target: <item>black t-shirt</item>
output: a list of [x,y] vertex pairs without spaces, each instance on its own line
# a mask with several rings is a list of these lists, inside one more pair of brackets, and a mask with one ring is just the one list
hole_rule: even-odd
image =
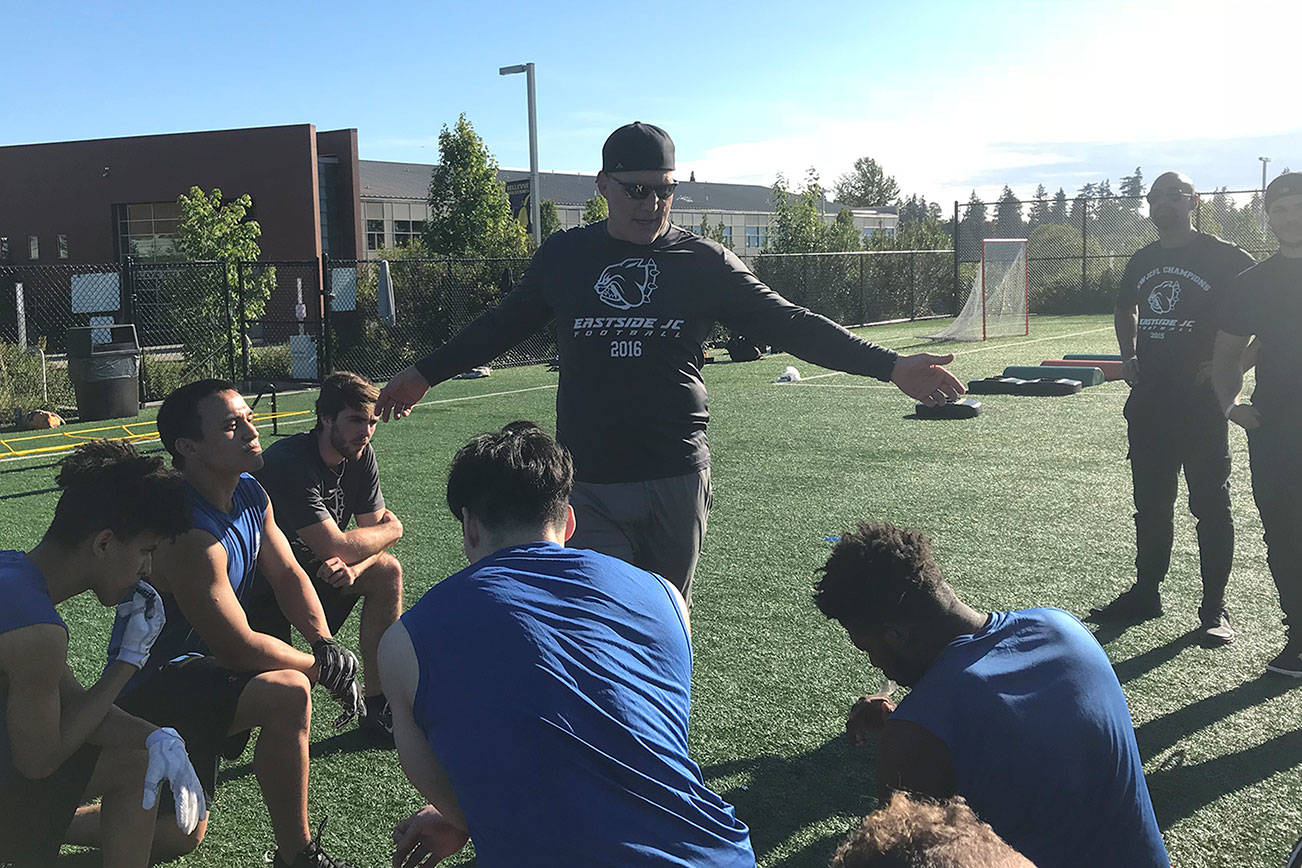
[[264,452],[264,467],[255,474],[271,499],[277,525],[288,539],[300,563],[307,564],[321,560],[297,534],[302,529],[332,518],[342,532],[355,515],[378,512],[384,508],[384,499],[380,488],[377,461],[369,443],[356,461],[345,460],[338,469],[327,466],[320,457],[315,430],[297,434],[275,443]]
[[829,320],[785,300],[757,279],[734,254],[714,242],[673,226],[649,246],[611,239],[603,222],[550,235],[535,255],[523,278],[498,306],[482,315],[450,341],[417,363],[418,370],[432,384],[500,355],[554,317],[560,358],[560,382],[557,400],[557,435],[573,454],[577,479],[597,483],[638,481],[684,474],[708,465],[706,392],[701,376],[702,344],[718,321],[760,342],[779,345],[794,355],[821,366],[889,381],[897,354],[861,339]]
[[[1127,264],[1118,294],[1118,307],[1137,305],[1139,312],[1137,347],[1140,369],[1137,391],[1155,390],[1162,395],[1193,387],[1200,367],[1210,363],[1221,303],[1236,275],[1255,264],[1250,254],[1235,245],[1203,233],[1196,233],[1187,245],[1166,249],[1157,241],[1137,251]],[[1209,379],[1200,385],[1210,389]]]
[[1258,341],[1256,384],[1251,401],[1261,414],[1263,425],[1283,425],[1302,426],[1302,409],[1298,405],[1297,390],[1298,372],[1302,370],[1302,259],[1288,258],[1278,253],[1239,275],[1220,315],[1219,328],[1228,333],[1244,336],[1256,334]]

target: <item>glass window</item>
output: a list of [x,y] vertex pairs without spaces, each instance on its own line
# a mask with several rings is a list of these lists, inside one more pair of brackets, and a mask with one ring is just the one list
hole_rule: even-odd
[[730,247],[732,244],[732,226],[725,224],[723,228],[723,241],[725,245]]
[[118,248],[122,254],[134,256],[144,260],[174,259],[178,254],[176,240],[180,215],[180,206],[175,202],[158,202],[154,203],[137,203],[114,206],[118,217]]
[[57,255],[58,259],[65,260],[69,258],[68,242],[68,238],[66,234],[60,234],[56,236]]
[[29,251],[29,259],[34,260],[39,260],[39,245],[38,236],[34,235],[28,235]]
[[384,228],[384,221],[381,219],[366,219],[366,245],[368,250],[377,250],[383,248],[385,235]]
[[759,227],[755,226],[746,226],[746,248],[758,247],[760,246],[759,239]]
[[7,236],[0,236],[0,262],[7,262],[9,258],[9,240]]

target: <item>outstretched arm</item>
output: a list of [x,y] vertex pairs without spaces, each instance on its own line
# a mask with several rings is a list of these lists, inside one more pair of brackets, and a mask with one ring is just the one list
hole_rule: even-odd
[[545,248],[538,251],[523,277],[498,305],[482,314],[444,344],[395,376],[383,387],[375,405],[375,412],[385,421],[406,417],[430,387],[478,365],[485,364],[518,344],[549,321],[553,314],[539,288],[542,268],[540,261]]

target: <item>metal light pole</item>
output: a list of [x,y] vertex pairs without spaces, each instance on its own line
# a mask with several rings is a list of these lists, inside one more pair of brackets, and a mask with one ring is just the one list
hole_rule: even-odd
[[1263,192],[1263,196],[1267,185],[1267,164],[1271,161],[1271,157],[1261,156],[1258,158],[1262,163],[1262,183],[1261,188]]
[[528,117],[530,158],[530,221],[536,243],[541,244],[542,234],[540,204],[540,186],[537,137],[535,84],[535,64],[531,62],[499,68],[499,74],[503,76],[525,72],[527,83]]

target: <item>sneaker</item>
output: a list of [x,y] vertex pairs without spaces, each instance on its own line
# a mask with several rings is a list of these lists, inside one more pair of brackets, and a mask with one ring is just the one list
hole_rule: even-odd
[[379,707],[372,707],[372,703],[368,703],[368,712],[365,718],[359,722],[358,729],[371,741],[380,747],[391,748],[395,747],[393,732],[393,721],[391,708],[387,701],[373,704]]
[[1227,611],[1223,607],[1215,609],[1200,609],[1199,614],[1200,620],[1199,637],[1203,644],[1209,647],[1216,647],[1228,645],[1234,641],[1236,634],[1230,622]]
[[327,854],[321,846],[320,841],[327,819],[323,817],[316,834],[303,849],[296,854],[292,861],[285,861],[277,849],[273,858],[273,868],[353,868],[350,864]]
[[1267,671],[1286,676],[1297,678],[1302,678],[1302,643],[1291,639],[1283,650],[1272,660],[1266,666]]
[[1161,616],[1164,612],[1159,594],[1156,590],[1143,587],[1137,584],[1124,592],[1104,606],[1092,608],[1088,616],[1091,621],[1124,621],[1135,622],[1147,620]]

